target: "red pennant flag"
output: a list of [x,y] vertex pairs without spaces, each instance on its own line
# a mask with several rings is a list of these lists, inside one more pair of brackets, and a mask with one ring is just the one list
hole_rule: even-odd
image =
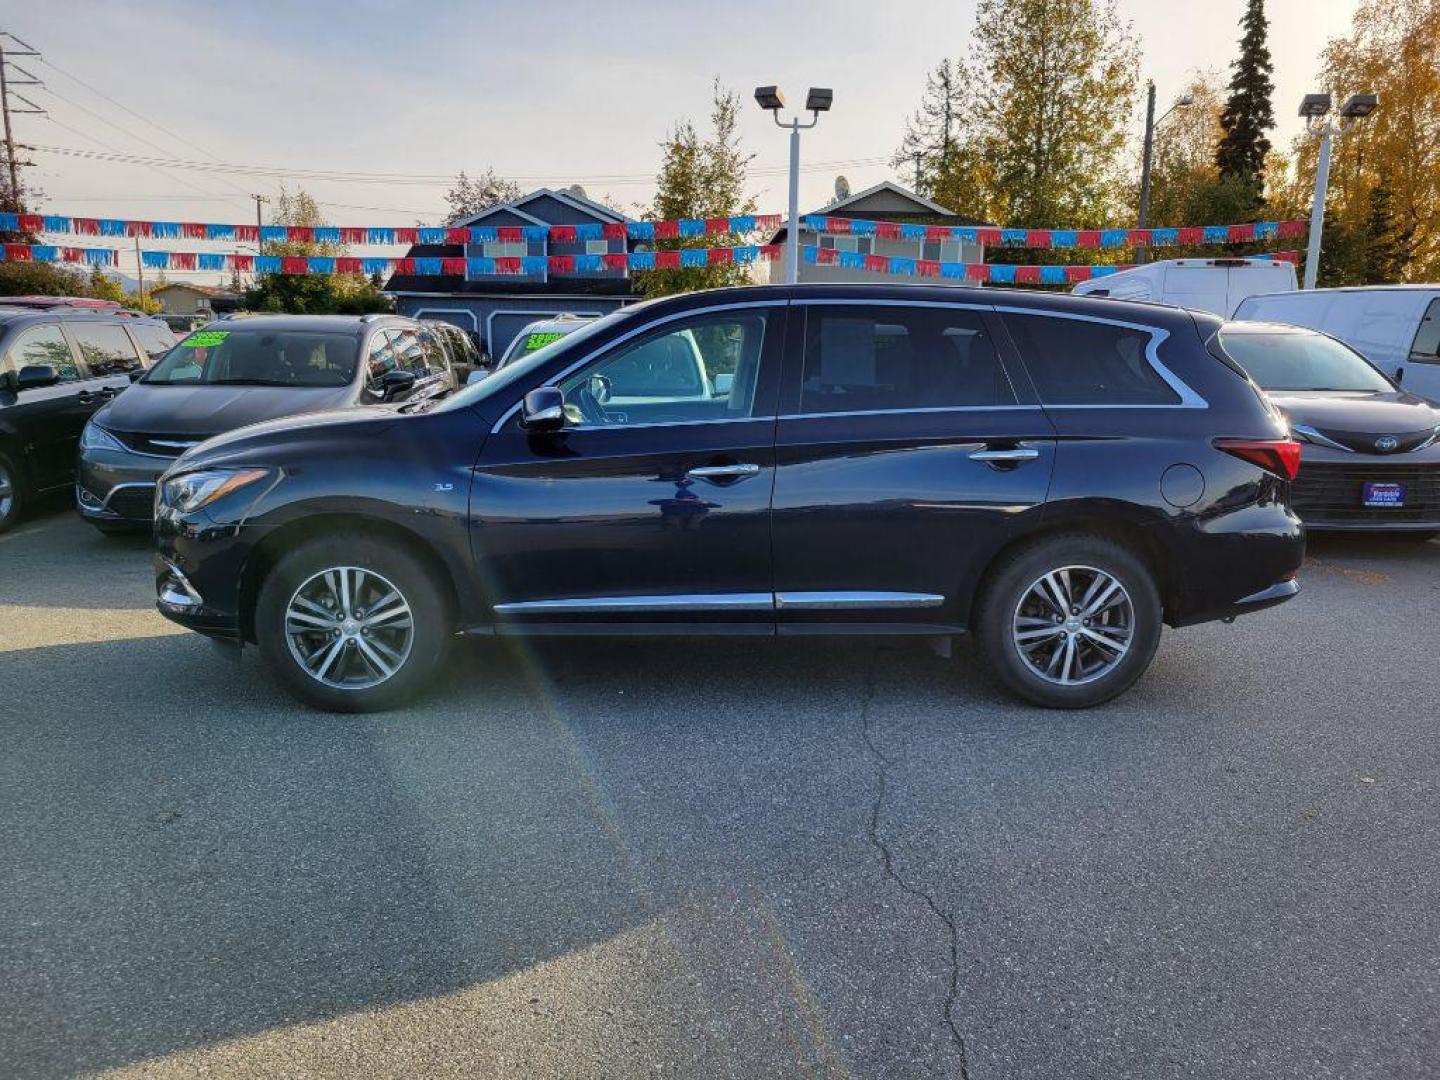
[[780,227],[782,220],[782,216],[778,214],[771,214],[767,215],[760,215],[755,218],[756,226],[757,230],[772,230]]
[[[397,244],[403,244],[412,245],[418,243],[418,229],[411,227],[394,229],[395,240]],[[365,242],[366,230],[360,230],[362,236],[361,243]]]
[[917,273],[919,277],[939,277],[941,268],[939,261],[921,259],[916,262]]
[[1067,282],[1077,282],[1087,280],[1092,277],[1092,267],[1083,265],[1071,265],[1065,267],[1065,277]]
[[237,225],[235,228],[235,234],[237,242],[244,242],[257,243],[259,239],[259,231],[257,226],[251,225]]
[[839,252],[837,249],[821,247],[817,249],[816,256],[816,260],[818,264],[825,265],[837,264]]
[[1191,227],[1183,227],[1178,230],[1178,243],[1181,245],[1194,245],[1203,244],[1204,240],[1204,227],[1196,226]]
[[[355,227],[341,227],[341,241],[345,244],[357,244],[362,245],[366,243],[368,238],[366,229]],[[403,243],[408,241],[401,240],[399,236],[400,230],[397,230],[397,242]]]
[[625,270],[628,265],[628,255],[625,253],[607,253],[602,256],[602,264],[606,270]]
[[952,234],[949,227],[932,225],[925,226],[925,239],[932,241],[944,241],[952,239]]
[[658,239],[670,239],[679,237],[679,225],[678,221],[662,221],[654,223],[654,236]]
[[836,234],[851,234],[851,221],[845,218],[828,216],[824,219],[826,232]]
[[981,263],[979,264],[969,264],[967,267],[966,276],[968,280],[979,282],[984,282],[990,280],[990,265]]
[[983,228],[977,230],[977,239],[980,244],[987,246],[997,246],[1001,244],[1002,240],[1002,234],[1001,230],[992,228]]
[[655,255],[656,267],[660,269],[671,269],[680,267],[680,251],[657,251]]
[[1040,284],[1040,266],[1022,266],[1016,266],[1016,282],[1024,284]]
[[181,228],[181,234],[183,238],[190,239],[204,239],[206,235],[206,226],[202,223],[182,223]]
[[505,256],[495,258],[495,264],[496,272],[500,274],[519,274],[521,271],[521,258],[513,256]]
[[577,232],[574,225],[552,225],[549,229],[549,240],[553,243],[577,243]]
[[722,265],[733,264],[733,249],[726,247],[708,249],[707,255],[707,265]]
[[1276,260],[1293,264],[1298,265],[1300,261],[1300,253],[1297,251],[1283,251],[1273,253],[1270,257]]
[[1253,223],[1245,224],[1229,225],[1227,232],[1227,239],[1231,242],[1244,242],[1253,241],[1255,237],[1255,228]]
[[340,274],[358,274],[362,272],[362,261],[360,257],[344,256],[340,256],[336,258],[336,272]]
[[[283,274],[303,275],[307,274],[309,270],[307,257],[301,256],[283,256],[281,269]],[[172,254],[172,260],[176,257]]]
[[575,269],[575,259],[573,255],[551,255],[548,261],[548,265],[550,272],[558,274],[572,274]]
[[876,233],[877,237],[887,239],[901,239],[901,228],[898,223],[888,222],[876,222]]
[[1097,230],[1082,230],[1077,232],[1076,246],[1079,248],[1099,248],[1101,245],[1101,233]]
[[39,232],[43,231],[43,215],[23,214],[19,216],[19,230],[25,232]]
[[520,242],[524,239],[522,227],[516,226],[498,226],[496,232],[498,241],[506,243]]
[[392,272],[395,274],[406,275],[411,275],[415,274],[416,266],[416,260],[412,257],[398,257],[390,260]]
[[759,253],[761,261],[778,261],[782,256],[782,245],[775,244],[760,246]]
[[888,256],[872,254],[865,255],[864,266],[865,270],[873,272],[884,273],[888,273],[890,260]]
[[228,257],[232,268],[239,271],[253,271],[254,265],[254,256],[249,254],[234,254]]
[[466,273],[466,259],[462,257],[444,257],[441,261],[441,270],[443,275],[464,277]]
[[1048,248],[1052,246],[1053,239],[1051,230],[1045,229],[1035,229],[1026,231],[1025,246],[1035,248]]
[[126,222],[126,235],[132,237],[150,237],[152,234],[151,223],[147,221],[132,220]]
[[724,217],[707,218],[705,221],[705,231],[706,235],[721,235],[728,234],[730,230],[730,220],[728,216]]
[[445,243],[449,245],[463,245],[469,242],[469,232],[468,228],[462,227],[452,227],[446,229],[445,236]]
[[308,244],[314,242],[314,231],[313,227],[303,226],[292,226],[287,229],[288,238],[291,242]]
[[18,243],[5,243],[6,261],[33,261],[33,255],[30,244]]
[[98,219],[90,218],[77,218],[72,220],[72,226],[76,234],[85,235],[98,235],[100,230]]
[[623,240],[627,239],[627,231],[625,223],[620,222],[605,223],[602,227],[602,234],[605,239],[610,240]]
[[1132,229],[1127,231],[1127,241],[1131,247],[1147,247],[1152,245],[1153,241],[1153,231],[1147,228],[1145,229]]
[[1285,238],[1304,236],[1308,230],[1308,223],[1302,220],[1280,221],[1277,226],[1277,236]]

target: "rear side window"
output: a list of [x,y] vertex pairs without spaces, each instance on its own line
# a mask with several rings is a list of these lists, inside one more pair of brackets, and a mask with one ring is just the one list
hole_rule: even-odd
[[143,365],[133,343],[123,327],[112,323],[70,323],[70,329],[78,344],[85,364],[93,376],[123,374],[140,369]]
[[1440,298],[1431,301],[1420,324],[1410,349],[1409,358],[1410,362],[1433,363],[1440,363]]
[[1146,350],[1151,337],[1148,332],[1114,324],[1061,317],[1004,314],[1005,323],[1022,354],[1043,403],[1054,405],[1179,405],[1180,398],[1147,361]]
[[0,372],[17,372],[26,366],[51,366],[59,373],[61,381],[75,381],[78,377],[78,372],[69,346],[59,326],[55,324],[40,324],[23,330],[15,339],[0,364]]
[[816,306],[808,308],[801,411],[813,414],[1005,405],[1016,402],[982,312],[959,309],[894,307]]
[[130,330],[152,363],[174,347],[176,339],[168,327],[153,323],[135,323],[130,326]]

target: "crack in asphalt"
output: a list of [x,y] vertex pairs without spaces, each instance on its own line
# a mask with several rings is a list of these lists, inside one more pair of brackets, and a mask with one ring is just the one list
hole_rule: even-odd
[[958,997],[960,968],[958,927],[953,916],[941,907],[930,893],[907,881],[897,867],[895,856],[880,834],[881,816],[888,789],[889,773],[895,762],[879,748],[873,736],[872,715],[875,693],[875,659],[873,655],[865,676],[865,688],[861,707],[862,737],[869,752],[878,762],[876,795],[871,805],[867,828],[867,840],[880,854],[885,875],[905,893],[922,901],[943,926],[948,939],[949,961],[948,987],[941,1012],[959,1059],[959,1075],[962,1080],[969,1080],[968,1052],[967,1043],[954,1018],[954,1010]]

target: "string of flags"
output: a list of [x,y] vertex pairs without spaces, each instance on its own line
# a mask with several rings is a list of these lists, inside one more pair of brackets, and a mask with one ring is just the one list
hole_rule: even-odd
[[709,218],[562,225],[411,227],[248,225],[0,213],[0,230],[66,235],[200,240],[245,243],[315,243],[341,245],[429,245],[540,241],[555,243],[578,243],[606,240],[647,241],[744,234],[779,229],[781,215],[737,215]]
[[[802,245],[801,260],[809,264],[830,265],[885,274],[1011,284],[1068,284],[1105,276],[1131,268],[1134,264],[1076,265],[1023,265],[937,261],[904,257],[868,254]],[[1247,256],[1248,261],[1279,261],[1298,264],[1299,254],[1296,250]]]
[[906,224],[808,214],[802,218],[805,230],[818,233],[927,241],[955,241],[984,244],[988,247],[1019,247],[1043,249],[1076,248],[1081,249],[1235,244],[1305,236],[1309,224],[1302,220],[1271,221],[1254,223],[1163,228],[1087,230],[1075,229],[1029,229]]
[[[784,220],[779,214],[565,225],[413,227],[248,225],[0,213],[0,230],[60,235],[199,240],[239,243],[316,243],[349,246],[467,244],[542,241],[559,244],[609,240],[649,241],[727,235],[737,236],[778,229]],[[1304,236],[1309,226],[1304,220],[1139,229],[1033,229],[927,225],[809,214],[801,219],[806,231],[835,235],[870,236],[886,239],[979,243],[990,247],[1065,248],[1086,249],[1236,244]]]

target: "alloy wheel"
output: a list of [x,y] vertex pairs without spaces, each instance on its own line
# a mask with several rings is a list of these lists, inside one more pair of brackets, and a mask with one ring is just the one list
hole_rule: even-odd
[[16,483],[8,468],[0,462],[0,522],[7,521],[14,507],[16,496]]
[[1103,570],[1085,566],[1066,566],[1052,570],[1035,580],[1022,594],[1012,617],[1012,636],[1018,654],[1032,673],[1053,684],[1072,687],[1095,681],[1112,671],[1127,655],[1135,629],[1135,610],[1130,595],[1118,579]]
[[294,591],[285,611],[285,633],[291,654],[304,673],[327,687],[357,691],[376,686],[394,676],[407,661],[414,641],[414,619],[408,601],[394,584],[373,570],[344,565],[326,569],[311,576]]

